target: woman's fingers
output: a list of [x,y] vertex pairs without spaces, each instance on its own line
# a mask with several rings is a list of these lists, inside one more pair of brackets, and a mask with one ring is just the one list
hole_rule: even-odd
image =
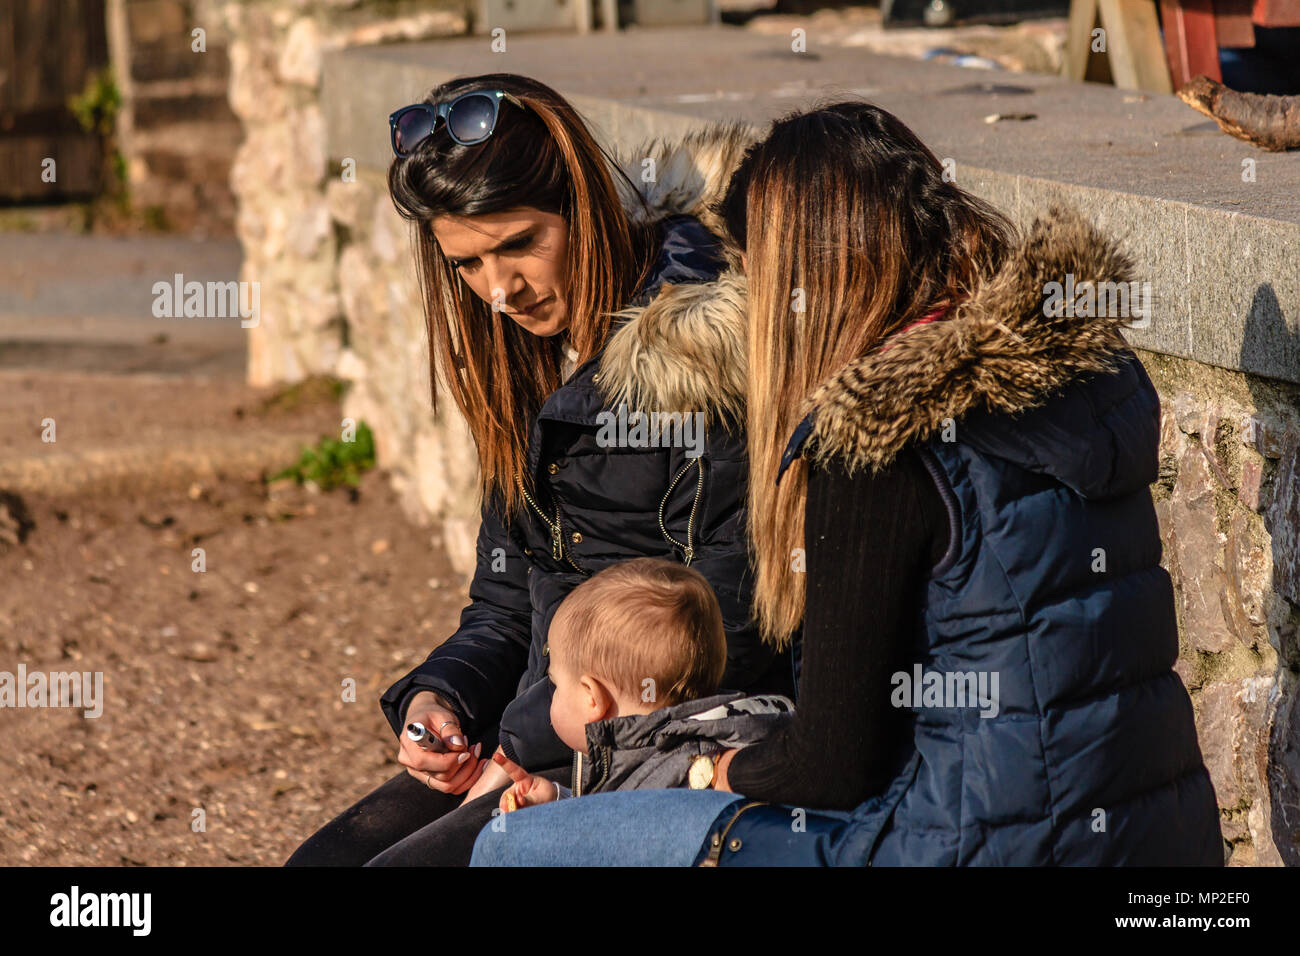
[[486,761],[479,761],[471,756],[448,782],[446,792],[452,794],[459,794],[469,789],[481,774]]
[[413,741],[403,737],[398,756],[398,762],[409,769],[445,776],[458,770],[463,762],[460,758],[467,755],[468,751],[439,754],[423,750]]
[[432,734],[444,742],[449,749],[460,751],[467,749],[467,740],[459,724],[458,719],[439,695],[429,691],[422,691],[416,694],[408,708],[403,725],[418,721]]
[[446,711],[434,709],[426,713],[422,722],[429,731],[442,740],[449,749],[455,751],[463,751],[467,749],[468,743],[455,716]]

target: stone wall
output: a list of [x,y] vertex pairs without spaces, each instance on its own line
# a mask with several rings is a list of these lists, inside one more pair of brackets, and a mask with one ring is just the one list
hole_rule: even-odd
[[[230,179],[239,204],[237,231],[245,253],[241,279],[260,283],[260,323],[249,331],[249,381],[257,385],[295,381],[311,374],[336,374],[352,383],[343,401],[343,415],[372,425],[379,465],[388,468],[412,518],[426,525],[437,519],[454,565],[465,573],[472,569],[477,510],[475,460],[465,424],[448,398],[437,417],[430,410],[430,385],[423,311],[414,280],[407,225],[396,214],[379,171],[328,159],[320,99],[321,65],[324,51],[467,32],[466,5],[458,0],[294,0],[255,0],[224,4],[223,21],[230,34],[230,103],[246,131]],[[377,112],[373,125],[376,138],[387,138],[385,117]]]
[[1295,691],[1300,668],[1300,388],[1144,351],[1140,355],[1162,396],[1161,471],[1153,490],[1164,543],[1164,560],[1176,587],[1180,637],[1178,671],[1192,695],[1202,748],[1222,811],[1224,836],[1231,846],[1231,864],[1300,864],[1300,698]]
[[[345,333],[337,272],[338,248],[324,200],[325,180],[346,175],[339,167],[327,168],[325,127],[319,101],[322,56],[325,51],[400,39],[414,39],[463,33],[468,25],[461,0],[440,2],[333,0],[252,0],[223,4],[223,22],[231,35],[229,100],[246,134],[236,157],[230,182],[240,205],[236,231],[246,253],[242,279],[260,282],[260,324],[250,332],[249,379],[256,386],[296,380],[306,375],[333,372],[340,359]],[[384,136],[383,117],[376,117],[377,135]]]
[[377,461],[387,469],[408,513],[423,524],[436,521],[453,567],[468,575],[474,568],[478,513],[477,460],[467,426],[449,395],[441,393],[437,415],[430,413],[430,373],[428,338],[420,295],[416,284],[408,224],[395,212],[382,174],[362,167],[355,182],[331,181],[326,189],[328,211],[339,249],[336,269],[341,309],[346,318],[347,342],[341,351],[334,373],[352,383],[342,402],[344,415],[371,423],[375,436]]

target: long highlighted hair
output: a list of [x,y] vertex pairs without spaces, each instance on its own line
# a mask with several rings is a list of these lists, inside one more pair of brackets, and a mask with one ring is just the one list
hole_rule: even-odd
[[507,519],[521,508],[530,429],[546,397],[561,385],[563,336],[539,337],[523,330],[505,313],[496,313],[461,281],[436,242],[430,223],[438,216],[471,217],[526,206],[564,217],[568,234],[567,280],[568,342],[582,363],[598,353],[610,331],[612,313],[623,307],[648,274],[653,259],[652,230],[648,216],[638,224],[627,215],[620,193],[635,203],[641,195],[592,135],[575,109],[555,91],[530,77],[503,73],[457,78],[434,88],[424,100],[432,105],[472,90],[503,90],[524,106],[503,99],[497,125],[489,140],[466,147],[452,141],[444,124],[410,156],[393,160],[388,176],[389,191],[400,215],[413,222],[417,266],[429,339],[433,409],[437,411],[439,384],[445,385],[467,421],[478,452],[482,495],[498,504]]
[[765,639],[784,647],[804,619],[805,577],[794,564],[803,547],[807,468],[800,459],[776,482],[788,438],[809,409],[808,399],[823,381],[879,346],[888,335],[938,308],[954,305],[969,295],[978,278],[1001,262],[1013,233],[1010,223],[990,206],[945,180],[943,165],[902,122],[888,112],[863,102],[847,101],[779,119],[766,138],[750,147],[734,174],[719,210],[734,241],[746,251],[749,296],[748,372],[749,530],[756,575],[754,611]]

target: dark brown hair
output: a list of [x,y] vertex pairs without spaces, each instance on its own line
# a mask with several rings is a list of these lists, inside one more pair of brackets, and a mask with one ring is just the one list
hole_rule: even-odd
[[620,192],[634,203],[641,195],[594,138],[575,109],[554,90],[528,77],[503,73],[453,79],[433,89],[424,101],[437,104],[469,90],[501,90],[511,94],[524,108],[503,99],[496,128],[488,140],[468,147],[454,143],[443,124],[408,157],[394,160],[388,174],[389,191],[399,212],[415,224],[415,250],[429,338],[433,408],[437,411],[439,386],[447,387],[468,423],[477,448],[483,496],[496,500],[507,518],[521,506],[520,481],[527,482],[525,460],[531,425],[545,398],[561,384],[562,336],[541,338],[522,329],[504,312],[496,312],[464,285],[439,248],[430,224],[438,216],[470,217],[526,206],[562,216],[568,224],[568,341],[582,363],[598,353],[610,330],[612,313],[623,307],[644,279],[652,263],[652,227],[632,221],[625,211]]

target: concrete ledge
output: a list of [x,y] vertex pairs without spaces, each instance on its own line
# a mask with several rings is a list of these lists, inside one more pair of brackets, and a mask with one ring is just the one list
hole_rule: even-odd
[[[676,135],[704,122],[738,118],[759,126],[786,112],[846,96],[863,97],[893,112],[915,129],[939,157],[955,159],[957,182],[1024,222],[1056,200],[1072,203],[1126,241],[1155,297],[1150,327],[1129,331],[1130,342],[1145,349],[1300,384],[1300,152],[1273,155],[1231,138],[1171,96],[1145,95],[1040,75],[977,71],[875,55],[852,48],[820,45],[810,32],[807,55],[792,54],[787,40],[719,26],[622,32],[614,36],[538,35],[511,37],[506,54],[492,53],[485,39],[472,37],[327,54],[322,81],[330,157],[384,169],[391,159],[386,118],[395,107],[419,100],[431,86],[457,75],[511,71],[537,77],[570,97],[607,143],[628,147],[651,135]],[[1033,113],[1033,121],[983,122],[992,113]],[[1243,181],[1243,160],[1253,160],[1255,182]]]

